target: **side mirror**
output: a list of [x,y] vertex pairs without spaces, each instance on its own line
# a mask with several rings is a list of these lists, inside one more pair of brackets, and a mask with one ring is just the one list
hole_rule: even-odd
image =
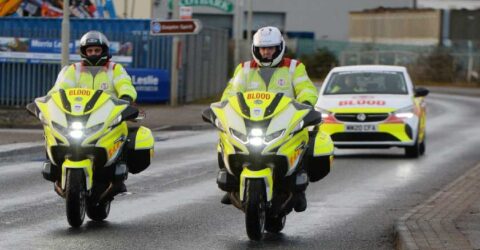
[[424,97],[428,95],[429,94],[429,90],[425,88],[419,87],[414,89],[416,90],[415,91],[414,96],[417,97]]
[[126,121],[127,120],[132,120],[138,117],[139,113],[139,110],[137,108],[130,105],[126,108],[126,109],[122,111],[121,116],[122,114],[122,120]]
[[308,114],[303,120],[304,120],[304,127],[313,126],[320,124],[322,121],[322,119],[321,112],[315,110],[311,110]]

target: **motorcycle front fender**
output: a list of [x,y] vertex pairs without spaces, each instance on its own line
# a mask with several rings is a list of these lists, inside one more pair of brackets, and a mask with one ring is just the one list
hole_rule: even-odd
[[256,171],[250,170],[249,169],[245,167],[242,172],[240,176],[240,200],[244,202],[245,196],[245,192],[247,179],[263,179],[265,183],[265,189],[266,187],[265,193],[267,196],[267,202],[271,201],[273,193],[273,174],[271,169],[270,168],[266,168],[261,170]]
[[66,181],[66,177],[67,169],[83,169],[85,173],[86,181],[86,186],[87,190],[90,190],[92,186],[93,180],[93,164],[91,160],[87,159],[79,161],[74,161],[67,159],[66,159],[62,165],[61,186],[63,191],[64,189],[65,191]]

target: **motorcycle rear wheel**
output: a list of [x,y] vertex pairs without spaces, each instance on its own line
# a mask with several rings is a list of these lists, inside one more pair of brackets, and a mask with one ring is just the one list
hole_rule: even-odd
[[256,180],[248,180],[246,191],[245,216],[247,234],[249,239],[257,241],[262,239],[263,233],[265,228],[266,208],[266,201],[264,183],[262,179]]
[[67,171],[65,195],[66,205],[66,213],[68,222],[72,227],[76,228],[81,226],[84,220],[86,207],[86,190],[85,177],[83,169],[68,169]]

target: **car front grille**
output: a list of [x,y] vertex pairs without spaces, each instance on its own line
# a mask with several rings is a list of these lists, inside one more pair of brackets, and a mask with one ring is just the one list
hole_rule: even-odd
[[[335,117],[338,121],[347,122],[378,122],[383,121],[387,119],[389,115],[388,113],[338,113],[334,115]],[[363,116],[361,115],[363,114],[365,119],[360,121],[359,117]]]

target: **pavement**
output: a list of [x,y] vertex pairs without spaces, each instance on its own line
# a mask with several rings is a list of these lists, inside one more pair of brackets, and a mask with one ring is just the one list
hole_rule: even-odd
[[[395,249],[480,249],[480,163],[458,178],[421,204],[411,210],[395,222]],[[35,121],[33,117],[29,117],[22,109],[10,110],[0,109],[0,117],[4,117],[0,122],[0,136],[0,157],[20,153],[28,153],[43,146],[43,138],[39,123]],[[197,104],[174,107],[166,105],[142,105],[138,107],[146,113],[146,118],[137,124],[148,127],[157,133],[174,130],[199,130],[211,128],[211,125],[204,123],[201,117],[201,113],[209,104]],[[463,93],[467,95],[480,96],[480,89],[470,89],[466,91],[459,88],[443,88],[427,87],[433,92],[454,94]],[[4,127],[15,127],[15,129],[9,129]]]

